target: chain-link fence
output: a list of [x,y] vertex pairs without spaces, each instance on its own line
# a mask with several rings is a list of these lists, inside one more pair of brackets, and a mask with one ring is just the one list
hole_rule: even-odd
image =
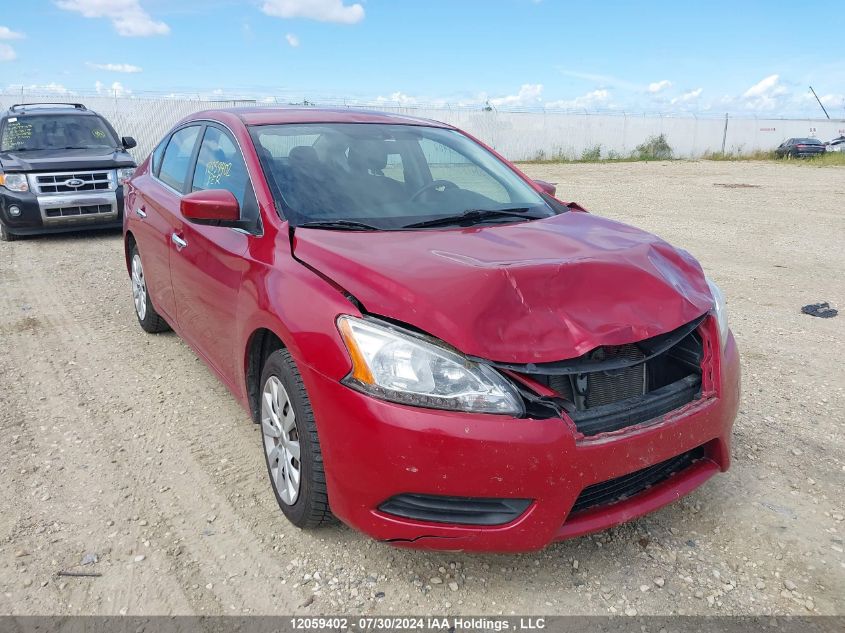
[[[621,113],[521,112],[478,108],[414,107],[377,103],[367,107],[447,122],[465,130],[481,139],[512,160],[550,159],[559,157],[579,158],[586,152],[606,157],[626,157],[651,137],[664,135],[676,158],[695,158],[710,153],[726,152],[735,154],[772,150],[788,137],[815,137],[825,141],[845,133],[845,120],[809,119],[769,119],[752,117],[634,114]],[[133,152],[138,160],[146,157],[164,133],[186,115],[202,110],[243,106],[272,107],[277,103],[229,100],[209,101],[199,99],[95,96],[83,97],[16,93],[0,95],[0,108],[4,110],[14,103],[41,101],[77,101],[106,117],[121,135],[136,137],[139,145]]]

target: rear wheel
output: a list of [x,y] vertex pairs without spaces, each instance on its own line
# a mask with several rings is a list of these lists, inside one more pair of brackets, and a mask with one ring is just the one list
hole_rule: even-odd
[[261,436],[269,478],[277,501],[285,517],[298,528],[310,528],[334,522],[329,507],[323,461],[312,409],[300,374],[288,350],[281,349],[270,354],[265,363],[261,378],[260,407]]
[[142,261],[137,246],[133,246],[131,254],[131,279],[133,299],[137,318],[142,329],[149,333],[157,333],[169,330],[170,328],[166,321],[158,314],[153,306],[147,289],[145,276]]
[[0,223],[0,240],[6,242],[15,241],[18,237],[18,236],[8,231],[7,227],[4,224]]

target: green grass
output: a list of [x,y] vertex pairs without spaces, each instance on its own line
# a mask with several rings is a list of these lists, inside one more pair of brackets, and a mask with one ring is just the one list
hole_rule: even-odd
[[[746,153],[718,152],[707,152],[698,160],[717,161],[768,161],[786,164],[818,167],[845,166],[845,152],[830,152],[814,158],[796,159],[789,161],[775,156],[774,152],[760,151]],[[588,163],[641,162],[645,162],[665,160],[692,160],[679,158],[665,159],[636,153],[626,156],[615,154],[611,152],[605,157],[601,156],[600,148],[597,146],[583,151],[580,157],[574,157],[563,154],[548,157],[541,153],[529,160],[517,161],[521,164],[563,164]]]

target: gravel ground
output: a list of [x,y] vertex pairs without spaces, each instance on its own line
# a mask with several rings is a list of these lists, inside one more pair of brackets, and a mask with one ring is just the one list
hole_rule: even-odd
[[[22,614],[450,613],[455,614],[842,614],[845,583],[843,503],[845,484],[843,315],[826,321],[800,314],[801,305],[825,300],[845,308],[844,169],[760,163],[681,162],[526,166],[530,175],[558,182],[560,196],[603,214],[643,227],[694,253],[727,294],[730,318],[743,358],[744,399],[735,429],[734,468],[683,500],[631,524],[525,555],[470,555],[403,550],[376,543],[344,527],[302,533],[284,522],[266,479],[257,428],[189,348],[173,335],[146,336],[135,323],[119,234],[48,237],[0,244],[0,418],[3,458],[0,462],[0,612]],[[97,572],[100,577],[58,577],[59,570]]]

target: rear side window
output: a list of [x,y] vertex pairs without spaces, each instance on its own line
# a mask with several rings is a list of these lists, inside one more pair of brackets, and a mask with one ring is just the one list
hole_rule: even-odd
[[191,126],[175,132],[168,143],[162,159],[158,177],[161,181],[180,192],[182,191],[189,169],[193,152],[199,132],[199,126]]
[[152,173],[158,176],[159,170],[164,152],[167,145],[167,138],[154,149],[151,158],[151,169]]

